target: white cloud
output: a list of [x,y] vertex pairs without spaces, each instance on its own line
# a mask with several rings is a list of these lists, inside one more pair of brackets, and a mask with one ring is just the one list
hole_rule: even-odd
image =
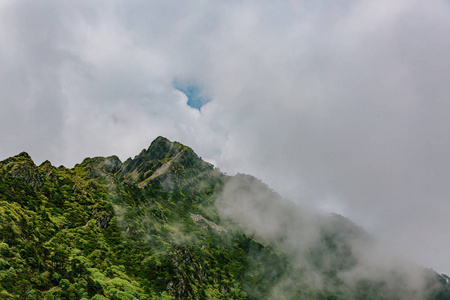
[[[216,163],[223,171],[252,173],[291,199],[321,207],[340,207],[352,218],[372,231],[400,244],[399,249],[418,249],[409,254],[419,262],[450,273],[445,250],[450,244],[442,229],[450,225],[441,215],[450,208],[448,182],[450,140],[448,114],[450,46],[448,35],[450,7],[446,1],[349,1],[330,2],[321,1],[285,2],[256,1],[243,3],[224,1],[212,3],[205,1],[176,2],[158,1],[66,1],[12,1],[0,7],[0,137],[3,142],[0,155],[5,158],[25,150],[38,162],[49,159],[56,164],[72,165],[86,156],[118,154],[122,159],[136,154],[160,134],[187,144],[205,158]],[[201,85],[212,99],[199,113],[186,105],[186,99],[174,90],[172,83],[175,78],[190,80]],[[422,240],[430,241],[427,248],[416,243]]]

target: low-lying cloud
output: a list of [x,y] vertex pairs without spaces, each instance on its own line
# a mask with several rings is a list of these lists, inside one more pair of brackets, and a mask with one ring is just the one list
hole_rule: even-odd
[[[434,273],[420,267],[396,253],[388,246],[381,243],[358,226],[342,216],[329,214],[319,214],[307,207],[302,207],[282,198],[253,176],[237,175],[228,180],[216,204],[220,214],[224,220],[236,225],[248,235],[265,244],[287,255],[290,268],[284,273],[271,292],[271,298],[282,299],[305,284],[304,290],[330,291],[345,299],[364,297],[362,293],[369,293],[370,299],[384,298],[389,299],[425,299],[431,292],[429,283]],[[266,268],[276,267],[267,264]]]

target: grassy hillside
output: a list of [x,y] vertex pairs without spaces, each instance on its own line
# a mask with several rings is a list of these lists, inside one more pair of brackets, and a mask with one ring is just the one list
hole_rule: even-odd
[[[23,153],[0,162],[0,299],[401,299],[404,295],[433,299],[450,299],[448,277],[427,270],[426,286],[422,295],[396,281],[395,289],[388,283],[403,277],[375,278],[358,278],[353,285],[341,279],[340,274],[357,266],[359,257],[352,246],[353,240],[369,238],[357,226],[340,216],[321,216],[317,238],[301,251],[304,261],[299,260],[289,234],[289,224],[297,224],[295,215],[287,219],[271,239],[237,220],[239,210],[224,210],[224,201],[232,183],[240,182],[233,195],[242,200],[237,205],[245,205],[248,193],[259,195],[255,214],[260,206],[282,201],[288,212],[290,205],[256,179],[241,175],[230,177],[223,175],[211,165],[203,161],[188,147],[159,137],[136,157],[122,163],[116,156],[88,158],[71,169],[53,166],[47,161],[37,167],[27,153]],[[321,284],[317,283],[312,277],[320,278]]]

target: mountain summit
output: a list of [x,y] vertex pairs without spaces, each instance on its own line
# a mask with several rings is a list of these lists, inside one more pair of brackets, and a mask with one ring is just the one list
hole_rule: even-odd
[[56,167],[47,161],[36,167],[29,154],[23,153],[0,162],[0,299],[376,299],[450,299],[449,277],[406,263],[400,263],[379,251],[373,238],[352,222],[339,215],[320,215],[303,209],[281,197],[259,180],[249,175],[226,176],[200,158],[187,146],[159,137],[138,155],[123,162],[116,156],[87,158],[73,168]]
[[173,179],[184,177],[194,177],[199,174],[208,170],[212,170],[213,166],[205,162],[198,157],[191,148],[176,142],[172,142],[165,138],[160,136],[153,141],[147,150],[143,150],[140,154],[133,159],[129,159],[124,163],[122,171],[124,176],[133,179],[133,181],[138,182],[141,187],[146,185],[149,181],[158,177],[163,176]]

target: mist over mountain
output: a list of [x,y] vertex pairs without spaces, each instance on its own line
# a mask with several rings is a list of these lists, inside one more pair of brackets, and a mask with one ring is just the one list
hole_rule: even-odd
[[391,251],[355,223],[338,214],[322,214],[284,199],[254,176],[241,174],[229,176],[203,160],[189,147],[160,136],[135,157],[122,161],[116,156],[87,158],[73,168],[55,167],[48,160],[37,166],[25,151],[0,162],[0,299],[406,299],[450,299],[449,277],[421,267]]
[[450,274],[450,261],[448,257],[450,220],[445,212],[450,211],[450,158],[450,104],[450,42],[450,4],[448,0],[428,0],[368,1],[364,0],[244,1],[85,0],[69,1],[1,0],[0,8],[0,158],[5,159],[26,150],[38,165],[47,159],[57,166],[73,167],[87,157],[116,155],[123,162],[137,154],[160,134],[194,148],[196,153],[228,174],[245,173],[259,178],[285,198],[325,213],[335,212],[347,217],[392,247],[404,257],[443,273]]

